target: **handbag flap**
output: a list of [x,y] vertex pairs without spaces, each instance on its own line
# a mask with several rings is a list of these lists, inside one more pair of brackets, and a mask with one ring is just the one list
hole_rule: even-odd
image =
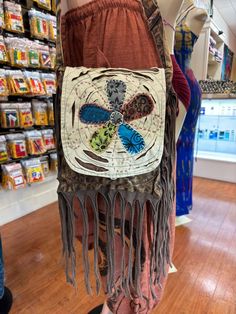
[[78,173],[87,175],[104,177],[114,179],[138,175],[150,172],[157,168],[161,161],[163,152],[166,108],[166,85],[164,69],[155,68],[148,70],[109,69],[105,68],[90,69],[85,67],[75,68],[67,67],[63,79],[61,103],[61,134],[63,150],[66,160],[71,169]]

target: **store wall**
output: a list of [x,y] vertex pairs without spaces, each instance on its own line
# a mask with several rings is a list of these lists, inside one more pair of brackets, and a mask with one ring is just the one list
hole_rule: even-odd
[[222,39],[229,48],[235,53],[236,53],[236,37],[226,22],[222,17],[216,7],[214,5],[213,25],[214,23],[218,30],[222,30],[224,32],[221,36]]

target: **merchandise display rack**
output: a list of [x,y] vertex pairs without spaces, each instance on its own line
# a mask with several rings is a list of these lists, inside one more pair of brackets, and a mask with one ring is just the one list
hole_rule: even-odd
[[[30,184],[29,182],[25,188],[14,191],[7,191],[0,187],[1,199],[5,199],[7,194],[11,192],[11,200],[1,202],[0,211],[0,225],[18,218],[52,202],[56,201],[56,189],[57,185],[55,168],[54,171],[50,171],[49,175],[41,182]],[[7,1],[21,5],[24,27],[24,33],[13,32],[5,29],[0,29],[0,33],[4,38],[11,37],[22,39],[26,38],[38,44],[45,45],[51,48],[56,48],[56,42],[49,39],[37,38],[31,35],[29,17],[28,13],[32,8],[45,14],[49,14],[55,17],[55,12],[41,8],[32,0],[11,0]],[[33,100],[53,102],[53,97],[48,95],[39,96],[35,95],[10,95],[5,97],[0,97],[0,103],[21,103],[30,102]],[[33,125],[28,128],[17,127],[9,128],[2,128],[0,123],[0,136],[9,134],[22,133],[26,131],[41,130],[54,129],[54,125]],[[17,70],[47,74],[55,73],[55,69],[37,68],[28,66],[24,67],[19,67],[8,64],[0,64],[0,69],[9,70]],[[23,158],[10,158],[6,161],[0,162],[0,166],[7,164],[17,163],[35,158],[39,158],[45,156],[49,156],[56,153],[56,149],[51,149],[36,155],[31,154]],[[0,184],[2,180],[2,171],[0,171]]]

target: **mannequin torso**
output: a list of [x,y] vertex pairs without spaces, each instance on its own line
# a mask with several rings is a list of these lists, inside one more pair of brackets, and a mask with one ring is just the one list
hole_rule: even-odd
[[172,55],[174,52],[174,39],[175,33],[174,29],[176,24],[176,20],[181,6],[183,2],[183,0],[158,0],[158,5],[162,16],[164,20],[169,23],[165,26],[165,32],[166,38],[168,45],[169,51]]
[[178,25],[186,15],[186,21],[185,21],[187,25],[193,33],[197,36],[199,36],[208,16],[206,10],[199,8],[195,7],[193,0],[184,0],[180,11],[178,16],[177,23]]
[[[158,5],[160,9],[161,14],[163,18],[169,24],[165,24],[165,33],[166,39],[168,46],[169,51],[171,54],[175,54],[174,53],[175,31],[176,21],[178,14],[182,4],[183,4],[183,0],[158,0]],[[186,115],[186,109],[183,103],[179,102],[179,113],[176,122],[176,140],[177,140],[181,131]]]

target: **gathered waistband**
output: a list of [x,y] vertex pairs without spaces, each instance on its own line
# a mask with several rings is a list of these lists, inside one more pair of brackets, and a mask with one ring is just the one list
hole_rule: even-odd
[[65,15],[67,21],[76,21],[84,19],[92,15],[94,15],[104,10],[114,8],[125,8],[133,11],[137,11],[143,13],[143,8],[142,8],[140,0],[92,0],[92,1],[88,3],[78,7],[74,9],[69,10]]

